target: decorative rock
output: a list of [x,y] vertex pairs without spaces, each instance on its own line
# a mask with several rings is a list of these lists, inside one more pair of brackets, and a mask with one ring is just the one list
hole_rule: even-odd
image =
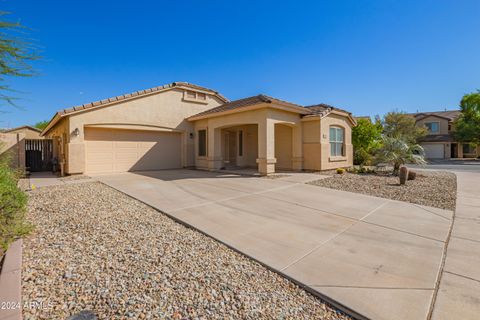
[[416,179],[416,175],[417,175],[415,171],[413,171],[409,170],[408,175],[408,179],[406,180],[414,180]]
[[68,320],[97,320],[96,314],[91,311],[84,310],[86,311],[82,311],[68,318]]

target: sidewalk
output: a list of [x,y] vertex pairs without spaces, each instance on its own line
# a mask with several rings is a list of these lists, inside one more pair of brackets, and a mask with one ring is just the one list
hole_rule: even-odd
[[436,320],[459,319],[465,320],[472,319],[478,319],[480,314],[480,183],[480,173],[456,172],[457,178],[457,203],[452,232],[447,249],[447,253],[438,293],[434,306],[432,319]]
[[32,187],[38,188],[43,187],[59,185],[85,182],[92,181],[91,177],[85,176],[78,176],[60,177],[50,172],[33,172],[29,177],[21,180],[20,184],[26,189],[32,189]]

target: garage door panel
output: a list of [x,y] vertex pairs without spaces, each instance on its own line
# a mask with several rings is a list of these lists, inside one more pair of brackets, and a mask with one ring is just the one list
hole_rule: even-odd
[[149,170],[172,169],[181,167],[181,135],[176,133],[126,130],[87,128],[85,131],[86,155],[86,173],[93,173],[123,172],[130,171]]
[[91,153],[87,154],[87,160],[93,163],[99,162],[103,162],[105,160],[112,160],[113,162],[113,153],[111,152],[106,152],[103,151],[99,152],[95,152],[94,154],[90,152]]
[[425,157],[429,159],[443,159],[444,157],[444,145],[442,144],[421,144],[424,149],[425,153]]

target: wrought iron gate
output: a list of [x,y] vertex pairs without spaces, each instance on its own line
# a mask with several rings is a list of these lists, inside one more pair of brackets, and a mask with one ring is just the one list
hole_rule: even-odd
[[25,139],[25,158],[27,170],[31,172],[48,171],[52,169],[53,147],[53,143],[51,139],[38,140],[30,139]]

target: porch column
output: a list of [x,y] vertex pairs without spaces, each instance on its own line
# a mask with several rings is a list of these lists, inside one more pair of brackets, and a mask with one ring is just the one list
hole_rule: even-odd
[[258,169],[259,173],[263,175],[267,175],[275,172],[275,165],[276,161],[275,154],[275,126],[273,120],[267,118],[258,124],[258,157],[256,161],[258,165]]
[[292,129],[292,169],[298,171],[304,170],[303,169],[303,146],[302,129],[300,124],[296,124]]
[[223,161],[222,155],[221,144],[221,129],[216,128],[209,129],[207,135],[208,156],[207,161],[208,159],[208,170],[217,170],[221,169]]

